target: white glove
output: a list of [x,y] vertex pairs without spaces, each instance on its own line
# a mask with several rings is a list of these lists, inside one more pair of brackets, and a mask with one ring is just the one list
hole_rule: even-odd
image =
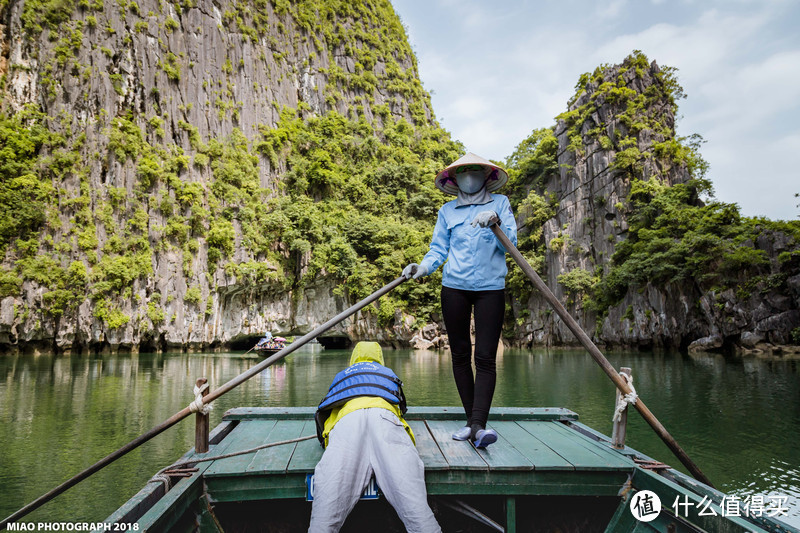
[[429,274],[427,268],[419,265],[415,263],[411,263],[404,268],[401,275],[407,279],[417,279],[426,275]]
[[497,215],[494,211],[486,210],[488,211],[483,211],[477,214],[471,223],[473,227],[477,226],[484,227],[484,228],[490,226],[493,219],[497,217]]

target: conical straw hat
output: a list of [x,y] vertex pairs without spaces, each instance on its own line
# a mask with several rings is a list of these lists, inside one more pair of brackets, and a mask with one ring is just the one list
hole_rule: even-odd
[[473,153],[469,152],[454,162],[437,174],[435,181],[435,185],[444,192],[451,195],[458,195],[458,189],[455,177],[455,168],[465,165],[480,165],[486,168],[487,182],[486,189],[490,192],[500,189],[508,181],[508,175],[505,170],[485,159]]

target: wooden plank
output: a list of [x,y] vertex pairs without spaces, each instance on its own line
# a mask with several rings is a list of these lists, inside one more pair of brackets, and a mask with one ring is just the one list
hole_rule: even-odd
[[313,419],[315,413],[317,409],[314,407],[241,407],[230,409],[224,413],[223,420],[274,419],[272,420],[285,419]]
[[550,471],[500,471],[452,470],[426,472],[426,486],[429,495],[493,495],[514,496],[537,495],[578,496],[617,496],[621,487],[628,477],[627,473],[614,470],[576,471],[572,470]]
[[522,421],[517,423],[529,433],[536,437],[551,449],[570,463],[577,469],[584,470],[608,470],[626,468],[627,465],[612,464],[607,459],[588,449],[574,438],[561,432],[552,426],[559,422],[540,422]]
[[[669,481],[673,482],[692,493],[698,494],[701,498],[705,496],[714,501],[721,501],[724,494],[677,470],[671,468],[667,471]],[[591,441],[599,440],[598,444],[610,449],[612,445],[608,437],[597,431],[576,421],[570,421],[566,427],[579,432]],[[787,531],[775,526],[775,522],[766,517],[752,517],[749,521],[762,528],[772,532]],[[634,457],[645,460],[654,461],[655,459],[627,446],[622,450],[616,451],[628,457]]]
[[568,427],[563,424],[557,422],[550,425],[550,427],[560,432],[566,436],[604,459],[612,466],[616,466],[620,468],[631,470],[637,466],[631,459],[624,455],[619,453],[612,448],[607,447]]
[[190,477],[182,479],[162,498],[137,521],[139,531],[143,532],[154,531],[170,531],[173,525],[180,520],[191,504],[201,496],[203,488],[202,474],[198,473]]
[[454,441],[451,436],[454,432],[463,426],[463,421],[443,421],[434,420],[426,422],[428,427],[450,468],[450,469],[471,470],[488,470],[488,466],[469,441]]
[[304,499],[306,494],[306,473],[300,472],[288,475],[282,474],[229,477],[224,476],[209,478],[206,483],[207,490],[213,499],[214,503],[221,502],[231,502],[254,501],[274,499]]
[[[579,415],[565,408],[532,408],[512,407],[492,408],[489,415],[489,421],[500,420],[577,420]],[[406,420],[464,420],[465,415],[462,407],[422,406],[420,407],[409,407],[408,411],[405,416]]]
[[506,533],[516,533],[516,499],[513,495],[507,497],[505,501],[506,518],[505,527]]
[[502,433],[507,442],[523,455],[531,464],[534,469],[543,471],[552,470],[574,470],[574,466],[540,440],[521,427],[518,422],[496,422],[491,425]]
[[494,429],[498,434],[498,438],[497,442],[483,449],[477,449],[478,453],[488,465],[490,470],[533,470],[533,463],[514,447],[504,435],[504,430],[511,427],[518,428],[516,422],[510,421],[493,421],[487,427]]
[[[241,407],[227,410],[222,419],[226,421],[256,419],[312,419],[316,411],[316,407]],[[556,407],[535,408],[513,407],[501,407],[490,410],[489,420],[578,420],[578,415],[569,409]],[[409,408],[405,416],[406,420],[464,420],[464,412],[462,407],[440,406],[416,406]]]
[[477,449],[478,453],[487,463],[490,470],[533,470],[534,466],[532,462],[510,442],[509,438],[505,435],[506,431],[510,432],[512,438],[516,437],[515,430],[520,430],[516,422],[510,421],[497,421],[489,423],[488,427],[493,428],[498,434],[498,441],[484,449]]
[[[324,451],[318,439],[312,439],[298,443],[287,468],[287,473],[304,472],[312,472],[321,458]],[[301,435],[316,434],[316,426],[314,420],[306,420]]]
[[569,420],[564,425],[569,429],[575,431],[585,437],[590,441],[606,448],[611,449],[615,452],[630,457],[635,456],[639,458],[650,460],[655,460],[631,448],[627,445],[620,449],[615,449],[609,437],[594,429],[579,422]]
[[[287,471],[289,462],[298,443],[292,443],[264,449],[258,451],[246,469],[247,473],[283,473]],[[275,426],[271,431],[265,443],[273,443],[293,439],[304,436],[302,432],[305,424],[304,420],[278,420]]]
[[420,420],[413,420],[408,422],[414,432],[417,450],[425,466],[425,470],[444,470],[450,468],[433,436],[431,434],[425,422]]
[[[130,523],[137,522],[165,496],[163,483],[147,483],[144,488],[104,521],[108,523]],[[199,454],[200,456],[207,457],[224,454],[232,441],[223,439],[230,431],[233,423],[224,422],[213,431],[210,438],[211,448],[207,454]],[[212,463],[206,462],[197,463],[199,471],[189,478],[182,480],[183,485],[177,484],[168,492],[173,496],[178,495],[178,487],[184,487],[190,482],[186,479],[199,478]],[[177,462],[191,461],[195,457],[194,448],[181,457]]]
[[[241,422],[224,440],[231,442],[226,453],[230,453],[244,450],[258,446],[265,443],[272,429],[276,425],[276,420],[249,420]],[[242,475],[247,467],[253,459],[256,452],[214,461],[206,471],[206,476],[211,477],[219,475]]]
[[213,446],[221,442],[235,427],[238,423],[238,421],[223,421],[214,428],[212,430],[209,436],[209,444]]

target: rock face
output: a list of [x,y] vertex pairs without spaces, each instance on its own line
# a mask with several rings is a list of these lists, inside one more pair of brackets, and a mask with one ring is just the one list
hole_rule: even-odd
[[[267,137],[287,107],[313,117],[334,111],[348,118],[357,112],[371,124],[406,120],[410,123],[432,121],[428,94],[421,89],[415,62],[401,24],[387,1],[315,6],[312,2],[156,1],[121,2],[106,0],[53,5],[11,0],[0,7],[2,110],[7,117],[31,107],[40,109],[63,136],[62,149],[46,143],[36,165],[49,165],[48,156],[69,158],[70,171],[53,177],[55,201],[48,205],[48,217],[37,248],[28,260],[38,275],[22,273],[17,252],[9,245],[1,266],[14,282],[0,303],[0,350],[87,351],[209,349],[270,332],[277,335],[303,335],[353,303],[335,289],[340,280],[324,275],[301,287],[288,285],[275,257],[289,252],[273,246],[272,256],[256,256],[242,243],[259,229],[246,227],[243,207],[228,202],[220,174],[239,187],[239,170],[254,167],[258,187],[280,197],[279,184],[288,167],[283,155],[247,150],[246,156],[231,154],[229,168],[218,166],[238,137],[251,147]],[[379,326],[372,307],[336,326],[329,335],[399,342],[393,333]],[[63,270],[72,264],[87,295],[62,280],[59,291],[67,303],[57,301],[53,282],[46,277],[48,256]],[[236,265],[247,264],[262,268],[255,282],[243,273],[208,267],[222,249]],[[376,38],[391,44],[388,52],[374,53],[367,41]],[[204,230],[200,238],[186,238],[194,222]]]
[[[781,232],[765,229],[751,247],[770,259],[764,280],[742,295],[732,290],[702,290],[698,283],[647,284],[629,287],[623,298],[600,316],[583,305],[582,293],[569,292],[558,277],[579,269],[590,275],[609,272],[609,262],[619,243],[628,238],[632,179],[655,180],[666,187],[687,182],[691,177],[688,167],[661,156],[654,146],[674,137],[674,119],[671,102],[659,88],[659,67],[654,62],[648,66],[625,64],[598,70],[561,117],[554,131],[558,142],[558,170],[542,180],[541,195],[555,197],[558,206],[555,216],[546,222],[542,231],[547,244],[542,278],[596,342],[607,346],[701,350],[791,351],[800,327],[798,276],[787,275],[790,266],[778,259],[782,253],[797,253],[798,241]],[[514,333],[512,342],[523,345],[549,345],[578,344],[576,339],[540,296],[533,294],[527,301],[513,301],[514,314],[522,323]],[[518,216],[518,227],[526,227],[525,214]],[[640,110],[632,112],[632,103],[642,104]],[[633,163],[625,162],[634,154]]]

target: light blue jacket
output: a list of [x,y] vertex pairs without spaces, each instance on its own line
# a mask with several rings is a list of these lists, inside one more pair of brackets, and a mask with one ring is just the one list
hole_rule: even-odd
[[471,222],[479,212],[490,210],[495,211],[499,216],[501,229],[515,246],[517,242],[516,222],[507,197],[499,194],[491,194],[492,201],[486,204],[457,207],[457,200],[449,201],[440,208],[429,251],[419,265],[431,273],[444,263],[442,284],[450,288],[475,291],[504,289],[507,271],[505,256],[506,252],[490,228],[472,227]]

